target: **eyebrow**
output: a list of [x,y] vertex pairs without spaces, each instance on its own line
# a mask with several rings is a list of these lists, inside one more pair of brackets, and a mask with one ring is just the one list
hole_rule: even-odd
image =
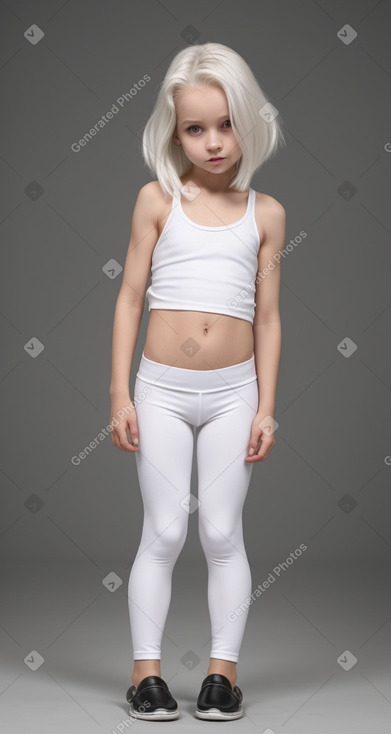
[[[200,120],[186,120],[181,124],[184,125],[190,123],[198,123],[202,121]],[[223,115],[218,118],[219,120],[224,119],[229,119],[229,113],[224,115]]]

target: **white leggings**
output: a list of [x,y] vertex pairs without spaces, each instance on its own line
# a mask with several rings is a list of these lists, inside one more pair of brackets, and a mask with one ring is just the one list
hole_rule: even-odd
[[211,625],[211,657],[237,662],[248,614],[248,605],[243,605],[243,613],[229,616],[251,595],[251,574],[243,539],[242,512],[254,464],[244,462],[250,438],[251,424],[258,407],[258,387],[254,356],[247,361],[215,370],[195,370],[166,365],[146,358],[143,351],[133,393],[140,400],[136,404],[139,432],[139,451],[135,455],[144,513],[141,541],[129,576],[128,601],[134,660],[161,659],[161,641],[170,604],[173,569],[186,539],[189,515],[197,508],[197,498],[190,497],[191,470],[196,427],[199,537],[208,566],[208,603]]

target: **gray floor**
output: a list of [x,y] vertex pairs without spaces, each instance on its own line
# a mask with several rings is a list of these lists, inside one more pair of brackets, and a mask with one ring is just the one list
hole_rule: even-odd
[[[391,731],[390,619],[390,566],[375,564],[312,566],[300,559],[273,582],[251,606],[238,668],[238,682],[244,693],[245,717],[235,722],[204,722],[194,718],[194,706],[202,679],[206,673],[210,648],[208,612],[206,598],[206,566],[190,566],[179,558],[174,573],[172,598],[163,643],[162,674],[180,705],[182,716],[175,722],[146,722],[130,720],[124,696],[129,683],[132,663],[127,604],[127,583],[130,567],[114,563],[91,570],[91,563],[14,562],[2,565],[0,717],[2,731],[54,734],[139,731],[186,727],[188,731],[207,731],[224,726],[243,732],[298,734],[387,733]],[[123,583],[111,592],[101,582],[113,571]],[[253,588],[267,579],[272,569],[265,564],[263,579],[253,573]],[[41,665],[32,671],[37,659],[37,653],[44,658]]]

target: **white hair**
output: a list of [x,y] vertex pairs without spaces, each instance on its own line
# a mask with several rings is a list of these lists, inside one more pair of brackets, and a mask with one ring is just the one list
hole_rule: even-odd
[[175,102],[177,92],[187,86],[217,85],[226,93],[232,130],[241,147],[242,155],[237,164],[237,172],[229,187],[241,191],[248,190],[254,172],[271,156],[276,152],[280,143],[285,144],[282,125],[257,81],[249,66],[239,54],[223,44],[209,42],[201,45],[196,44],[181,50],[172,61],[161,84],[154,109],[144,129],[142,141],[142,154],[147,165],[158,180],[162,188],[170,195],[183,188],[179,177],[187,173],[192,165],[180,146],[174,145],[173,136],[177,121]]

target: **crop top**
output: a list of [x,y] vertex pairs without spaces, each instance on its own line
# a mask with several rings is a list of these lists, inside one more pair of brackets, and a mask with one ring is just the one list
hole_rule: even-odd
[[171,210],[153,252],[151,266],[151,284],[146,292],[150,309],[168,309],[201,311],[224,314],[253,322],[255,309],[255,279],[258,272],[258,257],[260,238],[255,219],[255,190],[250,187],[246,211],[243,217],[233,224],[213,227],[198,224],[189,219],[183,211],[179,192],[174,192]]

